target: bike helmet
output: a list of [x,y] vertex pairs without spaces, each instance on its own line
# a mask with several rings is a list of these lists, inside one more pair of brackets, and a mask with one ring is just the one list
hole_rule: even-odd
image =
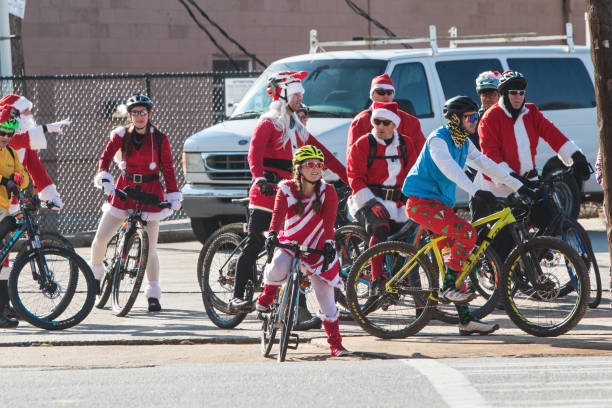
[[295,151],[293,158],[293,164],[295,164],[310,159],[318,159],[324,162],[324,156],[321,150],[315,146],[309,145],[304,145]]
[[527,86],[527,81],[525,78],[519,71],[508,70],[503,72],[499,81],[498,90],[501,94],[506,90],[511,89],[524,90]]
[[0,131],[11,133],[15,132],[19,128],[19,124],[17,120],[14,116],[13,109],[9,108],[5,108],[0,111]]
[[466,96],[456,96],[449,99],[445,102],[443,110],[444,116],[445,118],[450,119],[450,117],[454,112],[460,116],[465,112],[478,111],[478,107],[474,101],[470,98]]
[[303,103],[301,103],[299,108],[297,109],[296,113],[302,111],[304,111],[306,114],[307,116],[309,113],[309,107]]
[[476,79],[476,88],[477,94],[484,90],[497,90],[498,88],[499,81],[501,74],[497,71],[485,71],[480,74]]
[[301,82],[308,74],[306,71],[283,71],[269,76],[267,83],[267,91],[269,96],[275,101],[280,98],[287,101],[289,96],[295,93],[304,93],[304,89]]
[[148,96],[141,94],[132,94],[134,95],[130,96],[126,102],[126,107],[128,111],[129,112],[133,108],[139,106],[144,106],[148,109],[150,110],[153,106],[152,102]]

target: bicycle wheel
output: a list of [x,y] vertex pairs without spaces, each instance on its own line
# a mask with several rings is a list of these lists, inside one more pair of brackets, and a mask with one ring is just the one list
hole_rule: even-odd
[[219,236],[208,248],[207,252],[200,251],[197,268],[202,276],[202,285],[201,289],[203,302],[208,318],[217,326],[224,329],[230,329],[235,327],[243,321],[248,313],[237,313],[230,311],[229,302],[233,295],[237,262],[238,258],[241,253],[241,237],[233,233],[226,233]]
[[[591,242],[587,233],[582,226],[575,221],[571,220],[564,220],[561,233],[562,239],[570,245],[580,256],[586,267],[590,283],[590,295],[589,308],[596,308],[600,304],[602,295],[602,287],[600,274],[598,264],[593,251]],[[566,285],[561,292],[563,297],[573,289],[573,285]]]
[[[439,273],[433,266],[427,257],[422,255],[416,258],[417,249],[413,246],[404,242],[391,241],[378,244],[373,246],[363,253],[354,263],[348,278],[346,288],[347,303],[354,318],[365,331],[379,338],[403,338],[417,333],[430,321],[433,308],[437,305],[438,277]],[[395,293],[388,292],[380,296],[374,297],[363,297],[358,294],[358,288],[361,280],[369,279],[370,273],[370,261],[377,256],[383,256],[383,274],[387,272],[392,276],[409,260],[414,258],[415,266],[403,280],[394,283],[393,289]]]
[[127,238],[127,242],[120,253],[121,261],[115,268],[112,291],[112,308],[115,315],[120,317],[128,314],[132,307],[139,293],[145,272],[148,258],[148,236],[146,231],[141,228],[136,228]]
[[275,338],[277,330],[278,313],[278,309],[275,305],[269,314],[262,314],[262,330],[260,338],[261,342],[261,352],[264,357],[268,357],[272,348]]
[[[480,296],[470,302],[470,313],[474,318],[479,320],[490,314],[500,302],[500,294],[498,288],[499,277],[501,274],[502,263],[494,249],[489,246],[483,253],[472,270],[468,273],[465,283],[468,289],[477,292]],[[459,319],[456,308],[454,304],[440,304],[432,311],[432,319],[441,321],[448,324],[459,324]]]
[[[346,286],[346,280],[353,263],[368,247],[369,237],[364,228],[358,225],[345,225],[335,231],[335,243],[339,262],[340,270],[339,274]],[[345,295],[341,290],[336,288],[335,291],[335,298],[340,310],[340,320],[347,321],[353,319],[348,309]],[[360,296],[367,296],[369,289],[369,280],[360,282],[357,291]]]
[[[233,223],[222,226],[209,236],[204,243],[200,253],[206,253],[211,244],[220,236],[226,233],[233,233],[240,236],[242,238],[246,237],[245,227],[244,229],[245,223],[240,222],[238,223]],[[200,288],[202,288],[202,275],[200,270],[198,267],[197,274],[197,278]]]
[[59,247],[47,246],[39,249],[32,248],[16,259],[9,278],[9,297],[18,314],[25,320],[34,326],[48,330],[61,330],[72,327],[81,322],[92,310],[96,296],[95,279],[91,270],[85,261],[73,251]]
[[[582,318],[588,305],[590,284],[584,263],[578,254],[564,241],[551,237],[536,237],[523,244],[525,259],[521,258],[517,247],[513,249],[504,265],[500,282],[500,291],[505,311],[514,323],[522,330],[531,335],[553,337],[565,333],[573,328]],[[533,269],[539,283],[534,287],[528,276],[526,266]],[[575,290],[561,297],[561,290],[566,285],[571,285]]]
[[280,325],[281,333],[279,343],[279,353],[277,357],[277,362],[283,362],[285,359],[288,347],[289,340],[294,321],[294,317],[297,307],[297,299],[299,287],[299,273],[296,271],[287,284],[285,290],[280,306]]
[[118,259],[118,249],[117,245],[119,237],[119,233],[116,233],[111,239],[108,244],[104,258],[102,262],[104,270],[104,273],[100,283],[101,294],[96,296],[96,302],[95,306],[100,309],[104,307],[110,297],[112,290],[112,286],[114,275],[115,266]]

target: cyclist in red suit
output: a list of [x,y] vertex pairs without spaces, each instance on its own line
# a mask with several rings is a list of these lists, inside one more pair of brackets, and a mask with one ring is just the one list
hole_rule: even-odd
[[300,107],[304,90],[301,80],[307,76],[307,72],[285,71],[272,75],[268,80],[268,94],[274,99],[268,112],[262,115],[255,129],[250,145],[248,156],[249,166],[254,180],[249,193],[250,202],[249,207],[248,237],[247,243],[237,262],[236,278],[233,297],[230,301],[230,309],[248,311],[253,309],[252,299],[245,299],[245,288],[249,279],[254,280],[253,276],[255,261],[264,244],[263,232],[268,230],[274,205],[277,183],[284,179],[292,179],[292,163],[293,151],[304,145],[314,145],[323,151],[328,168],[337,175],[343,182],[347,183],[346,168],[318,140],[309,133],[296,116],[296,112]]
[[[397,113],[400,118],[400,124],[397,131],[411,141],[412,149],[418,153],[422,148],[426,140],[422,132],[419,120],[415,117],[399,109]],[[362,136],[371,132],[373,128],[371,121],[371,117],[373,106],[361,112],[355,117],[350,125],[347,142],[347,158],[349,155],[350,147]],[[393,101],[395,90],[393,82],[388,74],[383,74],[372,79],[370,93],[370,97],[374,103],[388,103]]]

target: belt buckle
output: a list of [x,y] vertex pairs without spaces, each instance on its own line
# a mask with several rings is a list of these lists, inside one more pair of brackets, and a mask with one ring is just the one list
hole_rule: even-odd
[[387,201],[393,201],[393,196],[394,190],[392,189],[383,189],[385,192],[385,198],[383,198]]
[[143,174],[133,174],[133,182],[138,183],[142,183],[143,176],[141,175]]

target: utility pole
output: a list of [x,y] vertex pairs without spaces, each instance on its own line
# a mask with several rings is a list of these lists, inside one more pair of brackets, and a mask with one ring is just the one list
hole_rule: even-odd
[[[594,78],[596,102],[598,112],[597,117],[599,133],[599,142],[602,161],[604,198],[605,202],[605,210],[608,220],[606,233],[610,257],[612,262],[612,198],[610,192],[612,185],[612,54],[610,48],[612,40],[612,0],[586,0],[587,10],[587,17],[590,30],[590,38],[589,38],[594,69]],[[612,289],[612,276],[610,285]]]

